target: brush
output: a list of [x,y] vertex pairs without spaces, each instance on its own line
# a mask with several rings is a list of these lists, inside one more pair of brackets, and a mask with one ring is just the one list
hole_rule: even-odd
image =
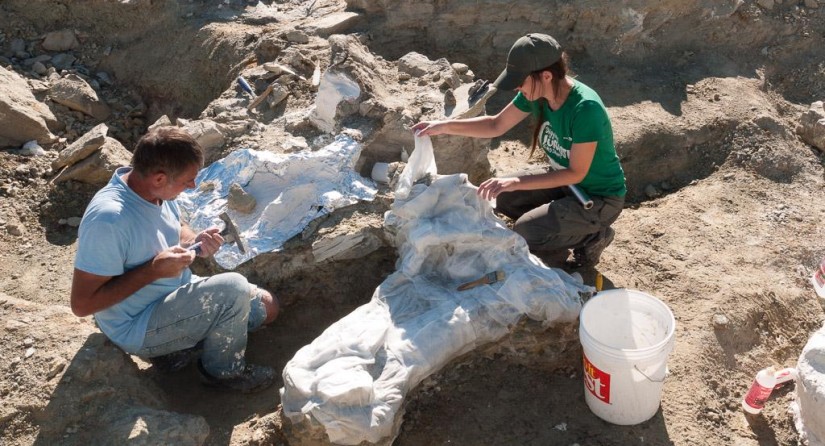
[[505,273],[502,271],[496,271],[487,274],[480,278],[470,282],[461,285],[456,289],[459,291],[464,291],[475,287],[480,285],[487,284],[491,284],[495,283],[499,281],[503,281],[505,277]]

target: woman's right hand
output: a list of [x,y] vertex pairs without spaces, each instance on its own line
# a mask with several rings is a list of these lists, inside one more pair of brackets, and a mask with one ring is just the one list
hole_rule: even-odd
[[416,136],[432,136],[446,133],[445,132],[444,127],[446,125],[446,121],[423,121],[414,125],[412,128],[413,131]]

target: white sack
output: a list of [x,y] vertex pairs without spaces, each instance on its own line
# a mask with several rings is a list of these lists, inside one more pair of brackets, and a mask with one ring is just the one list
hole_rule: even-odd
[[792,406],[795,417],[796,427],[802,438],[811,446],[825,446],[825,326],[812,335],[802,352],[799,358],[797,366],[796,391],[797,397]]

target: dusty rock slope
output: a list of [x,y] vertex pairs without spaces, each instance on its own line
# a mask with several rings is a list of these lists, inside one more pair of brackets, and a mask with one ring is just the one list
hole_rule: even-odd
[[[552,33],[570,50],[577,79],[597,89],[608,106],[630,191],[628,204],[615,225],[617,235],[598,268],[609,287],[632,287],[660,297],[674,311],[678,326],[660,411],[648,423],[620,428],[597,419],[585,405],[575,327],[559,327],[550,332],[518,331],[505,343],[467,355],[428,379],[410,395],[397,445],[459,444],[612,445],[799,445],[788,405],[793,397],[793,385],[779,390],[759,417],[746,417],[738,405],[755,372],[768,365],[793,366],[808,337],[825,319],[807,277],[825,254],[825,149],[799,133],[802,117],[825,93],[825,4],[815,0],[636,1],[620,2],[325,0],[126,0],[116,1],[4,0],[0,7],[0,230],[0,444],[302,444],[279,415],[277,388],[251,396],[217,393],[200,387],[194,369],[163,376],[142,360],[124,355],[102,338],[90,318],[75,318],[67,307],[79,219],[105,173],[150,125],[161,122],[183,126],[199,136],[210,162],[245,147],[284,153],[317,150],[343,130],[365,144],[359,169],[368,174],[373,162],[399,162],[413,147],[408,127],[421,119],[448,117],[447,92],[460,99],[474,80],[495,78],[511,43],[528,30]],[[391,189],[382,185],[375,201],[345,208],[313,224],[286,244],[284,252],[260,256],[237,269],[253,281],[273,289],[288,304],[278,323],[251,336],[250,359],[280,368],[325,328],[368,299],[377,285],[394,269],[396,254],[382,233],[382,215],[393,200]],[[528,159],[529,127],[524,123],[503,137],[488,141],[434,138],[442,173],[467,172],[473,181],[542,164],[541,158]],[[359,84],[359,97],[335,105],[333,135],[317,126],[312,113],[319,90],[309,82],[317,65],[321,73],[344,73]],[[54,163],[102,122],[108,132],[93,149],[95,173]],[[242,74],[260,94],[274,81],[280,90],[250,114],[249,99],[234,81]],[[488,99],[486,113],[496,113],[511,97],[501,91]],[[197,273],[221,271],[215,263],[197,262]],[[288,67],[291,73],[268,69],[267,63]],[[596,270],[581,272],[591,284]]]

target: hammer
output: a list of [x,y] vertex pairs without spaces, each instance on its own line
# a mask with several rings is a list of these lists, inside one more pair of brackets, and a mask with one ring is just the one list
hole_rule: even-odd
[[[238,249],[241,253],[245,253],[245,248],[242,240],[236,226],[231,220],[227,213],[225,211],[219,215],[220,219],[224,221],[225,225],[224,229],[219,233],[224,239],[226,243],[236,243]],[[190,246],[188,249],[193,250],[199,255],[202,242],[201,241]]]

